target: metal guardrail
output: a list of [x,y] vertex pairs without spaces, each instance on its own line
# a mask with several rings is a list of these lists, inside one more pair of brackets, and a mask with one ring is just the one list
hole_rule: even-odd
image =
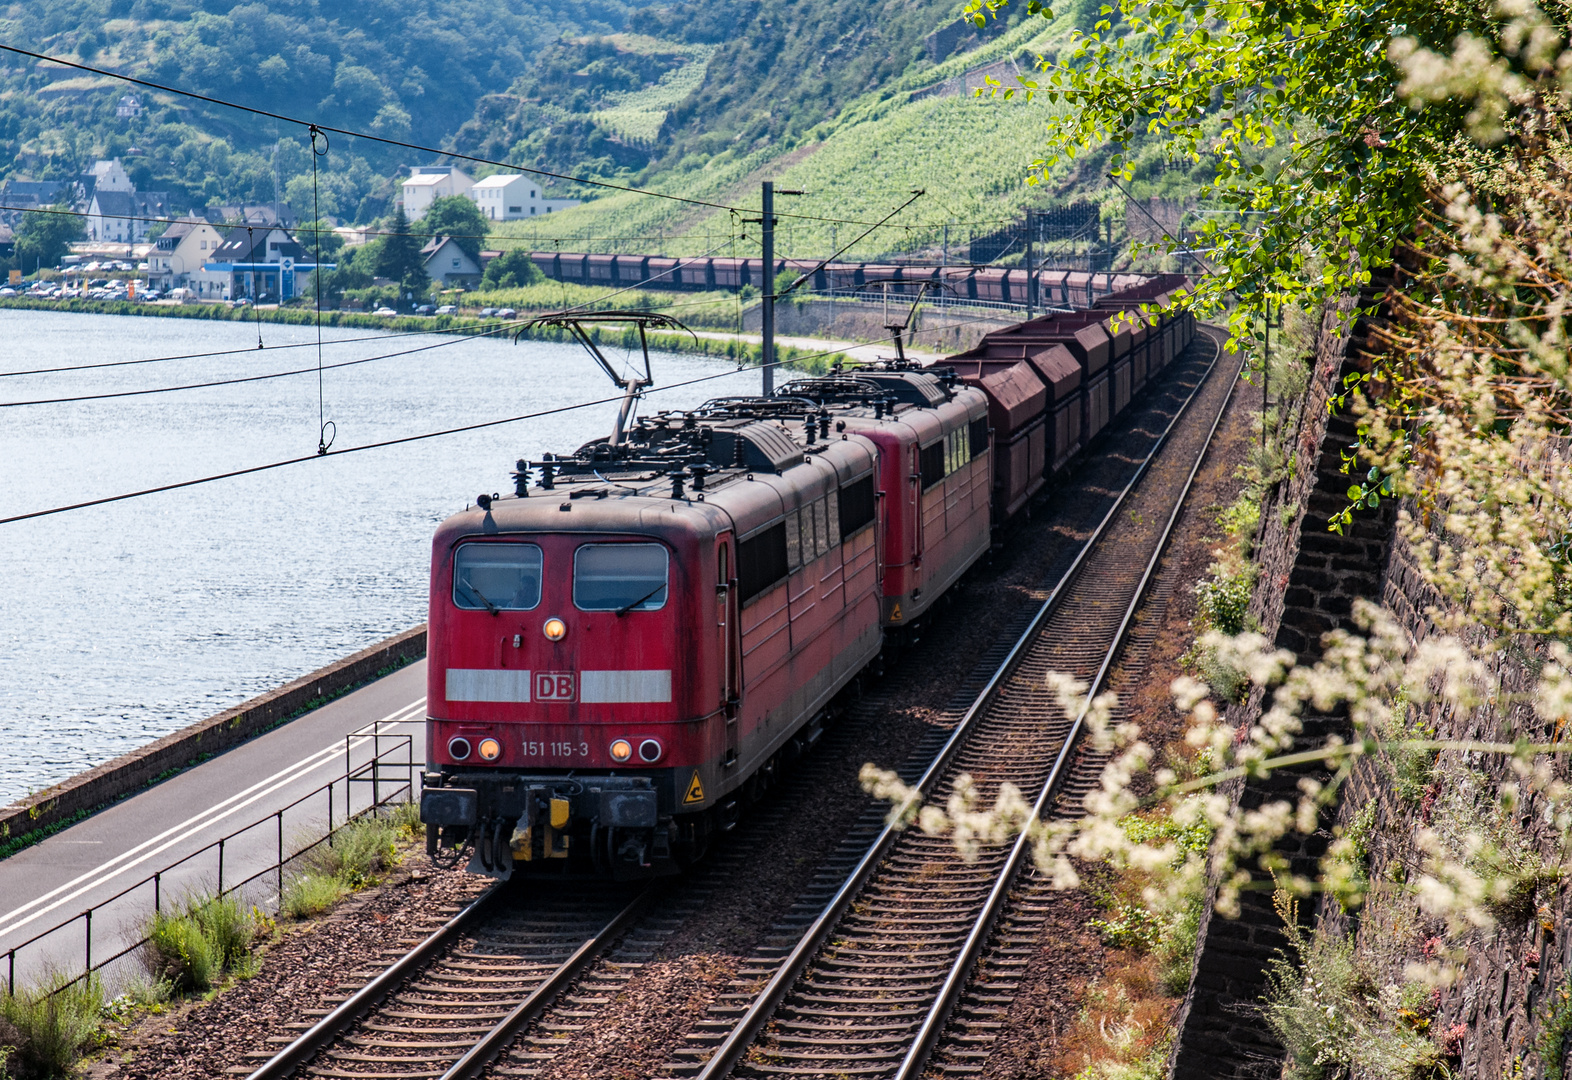
[[[152,886],[153,900],[151,915],[162,911],[164,877],[185,865],[216,852],[217,863],[216,898],[231,894],[273,874],[277,904],[282,905],[286,884],[285,871],[289,864],[324,844],[332,846],[334,837],[353,822],[394,803],[414,801],[416,773],[425,763],[414,759],[414,736],[385,730],[396,725],[379,720],[345,735],[345,772],[277,810],[181,858],[102,901],[10,948],[5,954],[8,992],[15,995],[17,955],[79,922],[83,929],[83,968],[80,974],[54,988],[55,994],[145,946],[151,938],[147,935],[106,957],[93,959],[93,916],[139,890]],[[225,848],[238,838],[269,825],[275,827],[277,859],[270,865],[226,886],[224,878]],[[325,794],[327,798],[327,831],[316,840],[286,855],[284,814]],[[354,810],[352,794],[356,784],[371,785],[371,802],[357,814]],[[352,759],[356,740],[372,740],[372,757],[357,766]],[[344,793],[344,817],[334,825],[334,802],[338,791]],[[392,785],[385,798],[382,793],[384,785]],[[399,781],[393,770],[403,771]],[[393,744],[384,750],[384,741]]]

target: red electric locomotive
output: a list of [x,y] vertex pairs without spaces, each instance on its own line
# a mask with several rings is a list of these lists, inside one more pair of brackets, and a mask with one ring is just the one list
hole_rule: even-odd
[[568,456],[519,465],[514,496],[487,499],[442,523],[433,542],[428,657],[428,775],[421,808],[433,854],[474,845],[473,869],[501,876],[521,866],[550,873],[593,872],[618,877],[675,872],[703,852],[709,837],[733,822],[742,802],[817,737],[835,699],[880,654],[885,627],[910,623],[988,547],[990,480],[985,397],[946,374],[887,369],[790,385],[778,397],[717,400],[692,413],[662,414]]
[[878,658],[887,635],[905,632],[988,549],[992,527],[1025,507],[1192,338],[1192,317],[1165,313],[1184,279],[1167,275],[1103,299],[1100,310],[1051,315],[990,334],[939,369],[895,362],[790,383],[771,398],[722,398],[692,412],[659,414],[623,431],[649,375],[619,376],[579,323],[590,320],[648,324],[664,317],[624,311],[553,318],[581,341],[626,396],[613,436],[535,464],[519,461],[512,496],[487,497],[442,524],[433,542],[428,647],[428,764],[421,807],[433,859],[456,859],[473,846],[471,869],[503,877],[513,871],[629,877],[676,872],[695,859],[782,767],[816,739],[839,696]]

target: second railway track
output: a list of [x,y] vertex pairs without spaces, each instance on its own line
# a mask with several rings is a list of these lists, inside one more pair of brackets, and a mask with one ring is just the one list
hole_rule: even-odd
[[[941,1039],[1020,870],[1026,843],[982,848],[972,862],[959,856],[950,838],[884,829],[791,950],[760,955],[748,974],[764,985],[746,1006],[695,1035],[672,1071],[714,1080],[724,1077],[919,1077]],[[1062,714],[1046,682],[1049,672],[1069,674],[1102,690],[1230,395],[1214,392],[1206,421],[1182,425],[1175,415],[1167,436],[1110,512],[1104,524],[968,709],[947,745],[917,784],[928,802],[943,805],[964,773],[972,777],[981,805],[989,805],[1005,781],[1013,784],[1042,811],[1069,770],[1081,719]],[[947,1040],[943,1076],[979,1073],[999,1023],[999,1002],[976,1002]],[[1192,394],[1191,403],[1203,397],[1204,380]],[[1215,365],[1225,363],[1217,336]],[[1004,970],[1018,961],[999,957]]]
[[[823,747],[686,882],[653,892],[613,891],[603,885],[493,893],[351,995],[250,1075],[255,1080],[305,1076],[383,1080],[410,1077],[532,1076],[548,1070],[569,1041],[607,1019],[608,1005],[681,924],[720,888],[748,888],[748,858],[758,840],[791,818],[856,723],[831,728]],[[966,979],[955,980],[958,951],[980,949],[989,926],[977,926],[977,912],[996,888],[1007,852],[988,852],[975,864],[961,862],[948,842],[910,833],[881,842],[882,811],[874,806],[863,813],[770,934],[765,934],[677,1047],[664,1075],[778,1075],[895,1076],[921,1035],[923,1059],[943,1031],[943,1023]],[[1053,669],[1091,678],[1164,536],[1170,508],[1183,499],[1184,476],[1211,437],[1207,423],[1193,420],[1194,402],[1216,399],[1219,380],[1200,375],[1184,405],[1158,414],[1169,426],[1130,484],[1035,618],[1023,614],[957,686],[948,711],[956,733],[936,724],[913,750],[909,782],[930,763],[929,799],[943,801],[957,773],[969,770],[987,801],[1006,779],[1033,797],[1065,742],[1069,727],[1049,700],[1042,675]],[[966,1047],[987,1037],[960,1031],[944,1039],[945,1071],[970,1072]],[[889,707],[881,689],[851,708],[854,720]],[[782,985],[766,1003],[757,993],[773,980]],[[1110,495],[1089,477],[1087,491]],[[812,957],[799,979],[789,976]]]

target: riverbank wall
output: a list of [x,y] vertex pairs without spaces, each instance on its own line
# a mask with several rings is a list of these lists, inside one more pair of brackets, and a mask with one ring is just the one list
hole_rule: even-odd
[[301,716],[425,656],[427,635],[424,623],[270,691],[175,732],[127,754],[0,808],[0,859],[7,856],[111,804]]

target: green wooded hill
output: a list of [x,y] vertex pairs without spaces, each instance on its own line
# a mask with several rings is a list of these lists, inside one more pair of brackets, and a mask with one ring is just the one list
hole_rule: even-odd
[[[416,0],[396,6],[368,0],[227,6],[226,0],[37,0],[0,7],[1,42],[320,122],[481,156],[739,205],[757,205],[759,178],[809,191],[778,209],[812,217],[873,221],[920,187],[928,194],[852,254],[962,248],[971,235],[993,230],[1028,203],[1111,197],[1095,159],[1033,191],[1023,180],[1039,150],[1048,104],[973,95],[983,67],[1007,86],[1040,54],[1053,55],[1074,27],[1095,17],[1095,0],[1074,0],[1049,23],[1017,11],[979,31],[960,20],[957,0],[689,0],[682,2],[547,0],[527,7],[514,0]],[[138,90],[140,116],[116,115],[127,87],[116,81],[0,52],[0,178],[54,179],[74,176],[98,157],[120,156],[142,190],[170,190],[176,207],[283,199],[310,218],[313,180],[308,142],[300,128],[167,94]],[[678,254],[755,252],[757,231],[732,214],[699,212],[681,204],[557,183],[549,193],[586,198],[584,207],[498,230],[535,244],[656,247]],[[364,223],[388,213],[401,172],[431,156],[336,136],[315,186],[322,213]],[[852,238],[847,225],[793,218],[783,223],[778,249],[790,257],[822,254]],[[1136,195],[1194,188],[1190,176],[1151,168],[1138,177]],[[1111,225],[1123,214],[1122,196],[1104,211]]]

